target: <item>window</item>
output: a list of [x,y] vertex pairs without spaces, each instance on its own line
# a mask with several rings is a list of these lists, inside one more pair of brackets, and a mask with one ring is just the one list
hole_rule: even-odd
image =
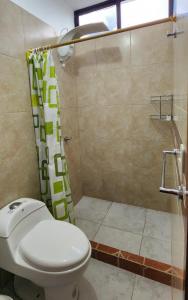
[[75,11],[75,26],[83,25],[92,23],[97,22],[104,22],[108,26],[109,30],[113,30],[119,28],[123,28],[149,22],[158,20],[166,18],[173,15],[173,0],[107,0],[107,1],[88,7]]
[[129,1],[125,1],[121,2],[121,22],[122,28],[128,27],[140,24],[154,21],[166,18],[168,18],[169,14],[169,0],[133,0]]
[[116,5],[109,7],[92,12],[79,16],[79,25],[83,25],[91,23],[102,22],[104,22],[110,30],[114,30],[117,29],[117,22],[116,9]]

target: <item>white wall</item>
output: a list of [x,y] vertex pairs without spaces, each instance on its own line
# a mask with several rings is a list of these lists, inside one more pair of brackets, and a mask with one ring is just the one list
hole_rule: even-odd
[[62,28],[66,28],[71,29],[74,27],[74,12],[72,7],[66,1],[66,0],[17,0],[10,0],[13,2],[18,5],[32,14],[45,22],[50,25],[56,30],[57,34],[59,34]]
[[177,16],[184,14],[187,14],[188,12],[188,1],[186,0],[175,0],[174,3],[175,8],[175,12]]
[[103,2],[105,1],[103,0],[66,0],[66,2],[70,4],[73,8],[75,10],[79,9],[93,5]]

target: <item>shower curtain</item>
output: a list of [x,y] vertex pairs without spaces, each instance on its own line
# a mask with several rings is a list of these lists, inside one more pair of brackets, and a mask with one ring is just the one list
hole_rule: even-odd
[[27,52],[27,59],[30,79],[31,97],[33,115],[33,119],[36,141],[39,168],[41,192],[41,200],[44,201],[51,212],[56,219],[67,221],[71,223],[75,223],[73,208],[73,204],[70,187],[69,178],[63,144],[61,138],[60,114],[59,101],[59,94],[55,68],[51,51],[37,52]]

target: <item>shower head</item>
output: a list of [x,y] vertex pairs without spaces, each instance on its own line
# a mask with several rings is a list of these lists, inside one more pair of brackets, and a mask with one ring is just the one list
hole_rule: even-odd
[[102,22],[98,22],[100,23],[93,23],[80,26],[78,26],[68,32],[63,36],[61,41],[64,42],[70,41],[74,39],[78,39],[82,37],[83,36],[90,34],[102,32],[107,31],[109,31],[108,27]]
[[[74,40],[74,39],[78,39],[86,35],[93,34],[95,34],[101,32],[109,31],[109,28],[102,22],[98,22],[100,23],[93,23],[80,26],[76,27],[73,29],[69,31],[64,35],[59,37],[58,42],[58,43],[62,43]],[[69,45],[71,46],[66,46],[58,48],[58,51],[60,58],[61,63],[63,64],[73,55],[74,45]]]

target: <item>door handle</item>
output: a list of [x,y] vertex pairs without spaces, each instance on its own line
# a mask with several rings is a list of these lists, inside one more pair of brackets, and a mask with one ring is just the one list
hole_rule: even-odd
[[171,150],[164,150],[163,153],[163,161],[162,172],[161,185],[159,191],[162,193],[164,193],[179,196],[177,197],[181,198],[185,195],[188,195],[188,191],[186,191],[185,187],[182,185],[181,185],[176,188],[168,188],[167,189],[165,180],[166,178],[166,165],[167,155],[172,155],[176,157],[176,156],[181,154],[181,157],[183,157],[183,153],[178,149],[175,149]]

